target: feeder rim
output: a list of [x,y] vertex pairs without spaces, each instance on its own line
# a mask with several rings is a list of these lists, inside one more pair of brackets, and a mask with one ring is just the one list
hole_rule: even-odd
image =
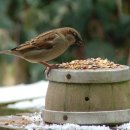
[[108,83],[121,82],[130,80],[130,70],[129,66],[127,66],[123,65],[120,69],[120,66],[119,68],[111,69],[104,69],[88,70],[79,70],[63,69],[52,69],[49,74],[45,77],[50,81],[66,83]]

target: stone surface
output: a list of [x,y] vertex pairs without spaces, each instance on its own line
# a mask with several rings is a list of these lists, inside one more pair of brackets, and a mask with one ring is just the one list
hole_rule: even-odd
[[21,116],[23,115],[19,116],[6,116],[0,117],[0,130],[24,130],[26,129],[22,127],[28,124],[26,123],[30,123]]

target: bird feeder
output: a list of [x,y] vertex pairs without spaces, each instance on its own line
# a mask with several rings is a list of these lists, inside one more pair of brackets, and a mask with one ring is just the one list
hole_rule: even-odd
[[117,124],[126,122],[130,121],[130,76],[129,67],[127,66],[122,66],[124,67],[111,69],[111,68],[106,69],[88,70],[82,70],[60,69],[52,69],[49,74],[47,78],[49,82],[48,88],[45,101],[45,108],[43,112],[44,117],[43,118],[45,122],[52,123],[61,123],[59,124],[68,123],[74,123],[83,125],[86,124]]

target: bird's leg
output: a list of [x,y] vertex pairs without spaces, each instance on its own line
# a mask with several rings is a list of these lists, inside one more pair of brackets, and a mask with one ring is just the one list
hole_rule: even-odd
[[49,64],[46,62],[43,62],[43,61],[39,63],[47,67],[51,67],[51,64]]
[[53,69],[59,68],[59,65],[57,64],[49,64],[46,62],[42,62],[44,61],[41,62],[39,63],[45,66],[46,66],[46,67],[44,71],[44,72],[47,71],[47,77],[48,75],[52,68]]

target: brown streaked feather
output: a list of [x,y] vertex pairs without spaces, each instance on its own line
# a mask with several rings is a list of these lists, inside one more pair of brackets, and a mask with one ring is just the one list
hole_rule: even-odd
[[25,41],[25,43],[18,46],[10,50],[13,51],[19,51],[23,50],[27,48],[31,48],[32,46],[28,40],[26,43]]
[[[34,50],[47,49],[47,50],[53,48],[53,41],[57,38],[58,34],[62,31],[63,35],[64,34],[68,31],[64,32],[64,29],[53,29],[55,30],[48,31],[41,34],[35,38],[31,39],[32,40],[28,41],[23,44],[22,44],[15,48],[11,49],[11,51],[18,51],[24,53],[31,50]],[[69,28],[68,29],[69,31]]]
[[[57,37],[59,35],[55,34],[57,33],[52,32],[48,33],[47,33],[45,36],[43,32],[43,34],[44,36],[41,35],[31,40],[30,44],[31,42],[31,46],[32,45],[36,46],[40,48],[41,47],[45,45],[43,44],[49,43],[53,44],[53,42]],[[46,48],[46,45],[45,46]]]
[[22,53],[26,53],[26,52],[35,50],[39,50],[43,49],[48,50],[52,48],[53,48],[53,44],[50,42],[51,43],[47,42],[45,43],[40,47],[39,45],[39,47],[34,45],[29,44],[26,46],[24,46],[12,49],[11,51],[17,51]]
[[[51,31],[46,33],[45,34],[44,33],[35,38],[32,39],[32,40],[25,42],[27,43],[22,44],[19,46],[15,48],[11,49],[11,51],[18,51],[24,53],[29,52],[27,51],[38,50],[43,49],[47,50],[53,48],[53,42],[57,37],[56,33],[55,33]],[[44,37],[43,36],[44,34]]]

